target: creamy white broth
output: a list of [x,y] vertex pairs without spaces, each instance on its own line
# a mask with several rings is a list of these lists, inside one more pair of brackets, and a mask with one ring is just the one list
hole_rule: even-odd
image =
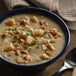
[[[8,60],[15,63],[20,64],[34,64],[43,62],[51,59],[57,56],[61,51],[64,45],[65,41],[65,37],[62,30],[56,22],[44,16],[39,15],[35,14],[21,14],[23,15],[19,14],[21,15],[16,15],[8,18],[1,23],[0,26],[0,50],[1,48],[0,52],[0,56],[1,55]],[[12,42],[13,38],[14,35],[19,35],[19,37],[21,36],[18,34],[14,34],[15,31],[16,32],[19,30],[21,33],[25,31],[27,34],[27,32],[31,33],[27,35],[27,38],[21,38],[19,38],[23,40],[23,42]],[[7,29],[8,31],[7,26],[9,29],[9,27],[18,28],[14,31],[12,31],[13,33],[12,35],[8,34],[9,30],[7,33],[6,37],[3,40],[2,36],[4,32],[5,34]],[[34,36],[31,32],[30,30],[29,32],[30,26],[33,30],[33,32],[38,30],[39,31],[43,31],[44,34],[43,35],[41,34],[37,36],[34,33]],[[53,29],[55,28],[57,33],[55,34],[57,35],[53,35],[52,30],[49,31],[51,32],[47,33],[44,32],[48,32],[46,31],[50,29],[50,28]],[[34,42],[34,43],[35,44],[31,43],[32,44],[26,43],[26,41],[29,42],[28,39],[30,36],[31,38]],[[10,49],[6,49],[6,48],[10,46],[10,48],[13,48],[10,45],[12,44],[14,48],[15,49],[8,50]],[[24,49],[23,45],[24,46],[29,48],[28,49]],[[18,48],[14,45],[17,44],[15,45],[19,44],[18,47]],[[18,50],[19,55],[15,54],[17,53]],[[53,37],[51,37],[47,35],[51,35]],[[45,28],[45,29],[41,27],[44,26]],[[25,53],[20,53],[23,51]],[[23,20],[23,23],[20,21]],[[47,46],[51,46],[50,48]],[[44,21],[41,23],[39,22]],[[13,23],[11,24],[10,22],[11,22]],[[33,39],[37,38],[36,39],[36,40]],[[17,41],[19,41],[18,38]],[[12,20],[10,21],[8,20]],[[45,24],[46,22],[46,26]],[[37,39],[37,43],[36,41]],[[51,44],[50,42],[51,40]],[[45,48],[47,49],[44,49]]]

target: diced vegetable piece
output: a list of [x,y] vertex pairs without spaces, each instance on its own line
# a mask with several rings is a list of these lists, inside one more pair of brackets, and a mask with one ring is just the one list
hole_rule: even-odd
[[12,43],[13,41],[13,43],[18,41],[19,35],[15,35],[13,38]]
[[17,50],[20,50],[22,48],[19,46],[15,48],[15,52]]
[[21,37],[21,38],[25,38],[23,39],[27,38],[27,36],[25,32],[23,31],[22,30]]
[[26,41],[23,39],[18,39],[18,43],[24,43]]
[[21,52],[21,54],[28,54],[28,51],[27,50],[23,50],[19,52]]
[[51,58],[46,54],[42,54],[40,57],[41,60],[47,60]]
[[48,34],[49,38],[53,39],[55,38],[51,35],[53,34]]
[[60,32],[57,32],[59,31],[55,28],[51,28],[49,29],[51,34],[56,38],[61,37],[62,36]]
[[62,37],[62,35],[59,31],[57,34],[58,36],[56,37]]
[[44,20],[40,20],[39,24],[42,25],[44,25]]
[[48,41],[50,40],[45,40],[44,38],[43,42],[50,51],[51,51],[55,50],[54,46]]
[[34,38],[31,36],[27,36],[26,40],[25,40],[24,44],[31,45],[34,43]]
[[44,38],[48,39],[51,38],[47,35],[49,34],[44,34]]
[[13,39],[12,41],[13,43],[17,42],[17,39]]
[[55,40],[50,40],[50,43],[55,43]]
[[47,49],[45,45],[41,45],[43,50],[45,51]]
[[43,43],[46,44],[50,43],[49,42],[47,39],[43,39]]
[[55,28],[50,28],[49,30],[51,34],[56,35],[57,33],[57,29]]
[[31,57],[29,55],[23,54],[22,56],[24,60],[31,61]]
[[34,16],[29,19],[34,22],[38,22],[38,20],[36,16]]
[[8,27],[7,30],[10,31],[16,31],[18,29],[14,27]]
[[29,49],[29,45],[24,45],[24,49],[26,50]]
[[17,34],[21,34],[21,30],[17,30],[16,33]]
[[14,46],[17,47],[20,45],[18,43],[14,43]]
[[7,34],[13,35],[13,31],[6,31],[6,33],[9,33]]
[[24,25],[29,24],[29,21],[24,19],[21,19],[20,21],[20,25]]
[[17,56],[20,55],[21,55],[20,50],[16,50],[15,53]]
[[30,26],[26,25],[26,28],[30,30],[30,31],[34,29]]
[[46,29],[46,26],[43,25],[39,27],[42,29]]
[[39,42],[38,40],[35,36],[34,38],[34,44],[40,43]]
[[28,61],[23,59],[22,57],[18,56],[16,60],[16,63],[21,64],[27,64],[28,62]]
[[15,48],[11,42],[7,47],[5,47],[4,51],[7,52],[15,50]]
[[47,50],[44,52],[49,56],[51,56],[51,52]]
[[5,23],[7,25],[11,26],[15,25],[15,19],[13,18],[8,19]]
[[30,21],[30,20],[28,16],[25,16],[25,19],[29,21]]
[[53,45],[49,43],[45,45],[47,46],[47,47],[50,51],[54,51],[55,49]]
[[49,25],[46,21],[45,23],[45,20],[41,20],[40,23],[40,25],[48,26]]
[[50,50],[47,48],[46,47],[45,52],[48,52]]
[[43,36],[44,35],[44,31],[40,29],[36,30],[33,30],[33,35],[36,36]]

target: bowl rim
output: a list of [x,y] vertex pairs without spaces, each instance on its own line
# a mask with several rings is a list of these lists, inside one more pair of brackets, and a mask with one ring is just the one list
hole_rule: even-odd
[[67,41],[64,45],[63,49],[62,50],[57,56],[50,60],[47,60],[45,63],[44,61],[36,64],[30,64],[26,65],[24,64],[20,64],[14,63],[4,58],[0,55],[0,60],[1,60],[9,64],[10,64],[23,67],[39,67],[40,66],[41,67],[47,65],[49,65],[53,63],[63,55],[66,51],[66,50],[68,47],[70,43],[70,33],[68,28],[66,24],[63,20],[64,19],[62,19],[57,15],[54,13],[42,8],[30,7],[25,7],[21,8],[17,8],[12,10],[5,13],[0,17],[0,21],[4,21],[2,20],[5,19],[4,17],[8,18],[6,17],[10,16],[8,15],[12,13],[16,13],[16,12],[21,10],[21,11],[29,9],[30,11],[30,9],[33,10],[44,11],[42,12],[47,13],[54,16],[56,18],[63,24],[66,29],[67,36],[66,40],[67,38]]

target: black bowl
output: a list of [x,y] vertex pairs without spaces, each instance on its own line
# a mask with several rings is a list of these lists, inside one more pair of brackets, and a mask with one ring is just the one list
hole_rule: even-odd
[[65,43],[62,50],[61,51],[56,57],[51,60],[49,60],[49,61],[37,64],[30,65],[26,65],[16,64],[11,62],[0,56],[0,60],[9,65],[12,67],[18,68],[26,70],[37,70],[42,69],[48,66],[49,65],[51,65],[53,63],[65,53],[68,46],[70,42],[70,34],[67,26],[63,20],[58,16],[55,14],[44,9],[32,7],[27,7],[25,8],[21,8],[15,9],[6,13],[0,17],[0,23],[7,18],[14,15],[19,14],[25,13],[29,13],[32,14],[30,13],[37,14],[41,14],[43,16],[48,16],[46,17],[50,18],[59,24],[59,26],[62,30],[65,36]]

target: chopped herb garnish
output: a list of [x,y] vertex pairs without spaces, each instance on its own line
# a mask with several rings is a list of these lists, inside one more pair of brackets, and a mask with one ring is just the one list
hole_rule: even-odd
[[55,43],[55,41],[50,41],[50,43]]
[[43,43],[39,41],[38,40],[38,44],[41,45]]
[[24,48],[26,51],[29,47],[29,45],[25,45]]
[[13,39],[12,41],[13,43],[19,41],[17,39]]
[[17,28],[9,27],[7,30],[12,31],[10,30],[15,31],[17,30]]
[[48,52],[49,50],[50,49],[46,49],[45,52]]
[[19,35],[16,35],[12,38],[16,39],[19,38]]
[[37,42],[38,42],[37,38],[35,37],[34,36],[34,41]]
[[25,31],[26,35],[31,35],[29,34],[31,33],[26,31],[26,33]]
[[38,57],[42,60],[43,58],[43,56]]
[[39,45],[36,45],[36,48],[39,49]]
[[12,42],[17,42],[19,37],[19,35],[15,35],[13,38]]

